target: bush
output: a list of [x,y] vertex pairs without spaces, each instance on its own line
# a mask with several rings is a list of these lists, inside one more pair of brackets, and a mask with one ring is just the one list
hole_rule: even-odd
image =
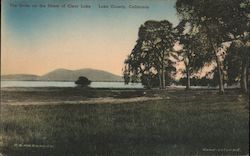
[[91,81],[89,80],[85,77],[84,76],[80,76],[76,82],[75,80],[75,84],[82,87],[86,87],[86,86],[90,85]]

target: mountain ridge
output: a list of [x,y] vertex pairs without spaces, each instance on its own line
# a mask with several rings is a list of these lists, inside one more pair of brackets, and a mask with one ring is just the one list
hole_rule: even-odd
[[33,80],[36,80],[39,76],[38,75],[30,74],[8,74],[6,75],[1,75],[1,80],[21,80],[19,81],[24,80],[31,80],[29,81]]
[[122,77],[106,71],[97,69],[87,68],[83,68],[75,70],[71,70],[62,68],[58,68],[58,69],[53,70],[45,74],[40,76],[31,74],[15,74],[1,75],[1,80],[26,80],[49,81],[75,81],[77,80],[79,76],[84,76],[88,78],[89,80],[94,81],[101,81],[105,82],[112,81],[123,81]]

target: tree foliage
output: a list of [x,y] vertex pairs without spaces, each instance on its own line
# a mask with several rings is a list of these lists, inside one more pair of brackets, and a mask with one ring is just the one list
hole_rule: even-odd
[[[184,72],[183,70],[182,72],[184,76],[185,74],[186,80],[186,89],[190,89],[190,78],[193,76],[207,64],[213,61],[213,56],[209,52],[210,48],[207,44],[204,39],[205,35],[200,32],[198,28],[187,21],[182,20],[176,28],[177,30],[178,28],[178,40],[180,45],[182,45],[182,50],[179,51],[179,61],[183,61],[185,66]],[[179,28],[182,27],[181,29]]]
[[[157,86],[164,88],[166,81],[166,77],[170,78],[175,70],[174,66],[174,62],[173,60],[177,55],[173,52],[173,48],[175,39],[172,24],[168,21],[147,21],[139,28],[138,39],[134,48],[130,54],[125,61],[124,73],[124,77],[126,82],[135,82],[140,80],[145,86],[149,88]],[[165,70],[169,70],[168,74]]]
[[85,87],[91,84],[91,81],[89,80],[85,77],[84,76],[80,76],[76,82],[75,80],[75,84],[81,87]]
[[[207,37],[203,38],[206,39],[212,49],[212,52],[216,61],[217,66],[217,70],[219,74],[219,80],[220,92],[224,92],[223,83],[223,55],[221,55],[221,50],[223,43],[228,42],[235,40],[240,40],[245,44],[249,35],[249,30],[248,32],[249,24],[249,0],[219,0],[215,2],[214,0],[177,0],[176,7],[177,11],[181,17],[193,25],[199,28],[199,32],[201,32]],[[246,79],[245,77],[242,79]]]
[[[218,84],[220,93],[224,93],[224,83],[232,84],[236,82],[240,81],[242,90],[247,91],[247,86],[249,63],[249,50],[250,44],[249,40],[250,12],[250,4],[249,0],[220,0],[216,1],[212,0],[177,0],[176,5],[176,9],[180,17],[180,22],[174,29],[172,24],[168,21],[147,21],[139,28],[138,39],[134,48],[125,61],[124,74],[125,83],[132,82],[136,82],[140,81],[144,85],[149,88],[157,86],[161,88],[165,88],[166,84],[170,84],[176,72],[176,68],[175,64],[180,61],[184,62],[185,68],[182,75],[186,75],[186,85],[188,89],[190,85],[190,81],[197,84],[194,80],[196,74],[208,65],[214,65],[215,68],[207,75],[213,75],[213,78],[210,82],[208,77],[203,78],[199,78],[202,85],[209,82],[209,84],[214,85]],[[182,46],[181,50],[177,52],[172,49],[177,42]]]
[[233,42],[232,43],[228,49],[225,57],[224,64],[226,72],[227,76],[226,74],[227,79],[226,79],[228,84],[235,84],[241,81],[241,72],[244,65],[244,60],[248,60],[249,55],[247,54],[246,56],[245,54],[250,51],[249,47],[245,45],[241,42],[240,41],[236,42],[237,41]]

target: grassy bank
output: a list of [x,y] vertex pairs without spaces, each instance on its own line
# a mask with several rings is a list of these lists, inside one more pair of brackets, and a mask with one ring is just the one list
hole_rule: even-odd
[[[35,106],[11,106],[6,104],[2,104],[1,111],[1,150],[9,155],[187,155],[244,154],[248,154],[248,125],[249,121],[248,102],[248,96],[239,94],[236,90],[227,91],[225,95],[217,95],[215,91],[190,91],[188,92],[180,90],[164,91],[137,91],[107,90],[95,90],[89,91],[85,90],[55,89],[49,89],[42,91],[2,91],[2,103],[9,101],[18,99],[24,101],[76,100],[80,100],[95,97],[105,97],[110,96],[116,98],[132,98],[138,96],[160,96],[162,99],[144,102],[136,102],[125,104],[116,104],[112,103],[100,104],[90,104]],[[18,147],[14,144],[21,144],[52,145],[53,148]],[[218,151],[206,151],[214,149]]]

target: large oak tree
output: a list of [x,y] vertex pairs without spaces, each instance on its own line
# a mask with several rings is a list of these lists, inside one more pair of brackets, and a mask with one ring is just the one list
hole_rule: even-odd
[[[175,41],[174,30],[172,25],[169,21],[163,20],[165,21],[154,21],[150,20],[152,21],[147,21],[139,28],[138,39],[134,48],[131,53],[125,61],[125,65],[124,76],[126,81],[132,81],[139,78],[143,84],[149,88],[153,87],[153,83],[157,85],[161,88],[165,88],[166,84],[166,76],[171,76],[171,72],[176,69],[174,67],[174,62],[173,60],[176,56],[173,50],[174,45]],[[167,74],[166,70],[169,70]],[[155,81],[159,81],[156,84]]]
[[[248,29],[249,25],[249,0],[220,0],[216,1],[212,0],[177,0],[176,5],[177,11],[181,17],[197,27],[206,35],[206,39],[212,49],[212,52],[216,61],[218,74],[219,78],[219,87],[220,93],[224,93],[223,80],[223,60],[220,54],[221,46],[226,42],[231,42],[236,40],[240,40],[242,42],[247,45],[249,33]],[[249,61],[244,61],[242,71],[242,76],[243,90],[247,90],[246,78],[247,72],[247,62]],[[245,56],[249,53],[244,52]]]

